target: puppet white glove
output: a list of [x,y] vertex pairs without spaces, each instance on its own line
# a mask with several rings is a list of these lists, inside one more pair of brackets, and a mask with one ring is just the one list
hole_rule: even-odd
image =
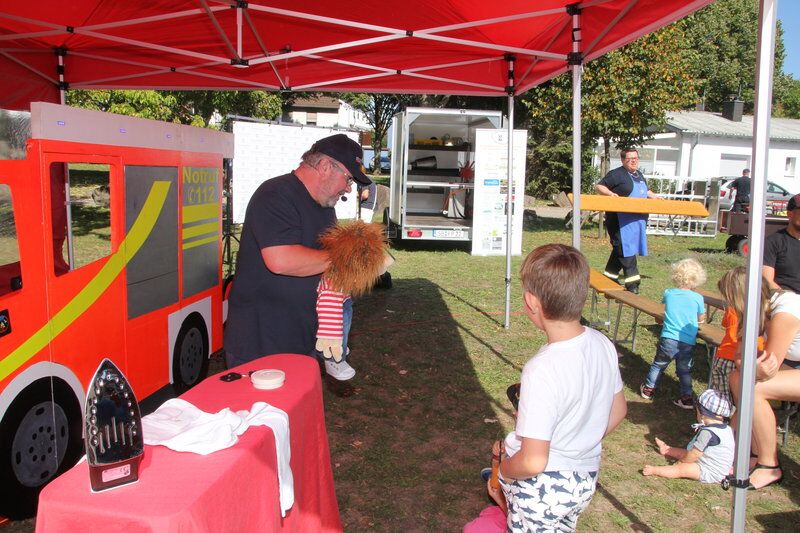
[[318,336],[316,343],[316,350],[320,351],[325,359],[329,359],[333,358],[336,363],[341,362],[343,354],[342,339],[319,338]]

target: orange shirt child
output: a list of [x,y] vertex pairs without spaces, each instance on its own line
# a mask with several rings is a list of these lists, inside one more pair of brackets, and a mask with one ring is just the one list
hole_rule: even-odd
[[[738,334],[739,320],[736,311],[730,306],[725,308],[724,315],[722,319],[721,324],[725,331],[723,339],[716,353],[716,357],[733,361],[737,352],[739,343],[738,338]],[[765,345],[763,337],[759,335],[758,340],[758,350],[762,351]]]

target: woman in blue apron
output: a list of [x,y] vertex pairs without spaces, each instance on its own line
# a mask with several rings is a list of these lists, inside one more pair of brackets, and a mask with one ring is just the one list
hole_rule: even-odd
[[[637,264],[637,255],[647,256],[646,226],[647,214],[607,212],[606,217],[606,224],[612,247],[604,274],[608,277],[617,281],[629,291],[639,293],[640,277]],[[656,198],[655,194],[648,190],[647,184],[642,174],[638,170],[638,152],[634,149],[626,149],[621,152],[622,166],[610,171],[596,186],[596,190],[599,194],[637,198]]]

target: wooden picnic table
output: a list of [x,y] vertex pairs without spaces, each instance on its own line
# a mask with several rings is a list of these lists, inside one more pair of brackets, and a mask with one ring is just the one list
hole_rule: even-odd
[[[588,211],[620,212],[646,214],[658,214],[702,217],[707,217],[709,213],[702,203],[695,201],[637,198],[614,196],[580,194],[581,210]],[[573,203],[573,194],[568,194],[569,199]]]

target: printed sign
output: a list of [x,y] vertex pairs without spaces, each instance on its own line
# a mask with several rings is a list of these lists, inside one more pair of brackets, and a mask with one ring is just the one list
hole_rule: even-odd
[[[477,129],[476,134],[475,159],[475,188],[473,214],[472,255],[505,255],[506,251],[508,178],[507,165],[508,155],[507,130]],[[527,134],[526,130],[515,130],[513,140],[513,195],[511,251],[512,255],[520,255],[522,242],[522,216],[524,208],[524,183]]]

